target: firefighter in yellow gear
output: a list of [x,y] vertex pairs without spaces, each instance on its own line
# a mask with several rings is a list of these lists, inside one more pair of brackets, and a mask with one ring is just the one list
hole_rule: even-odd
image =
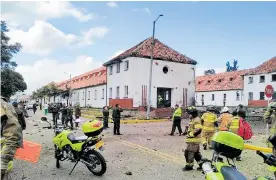
[[187,133],[186,142],[186,148],[184,152],[185,159],[186,161],[186,165],[183,169],[183,171],[186,171],[193,170],[194,162],[195,159],[199,165],[198,170],[201,170],[202,168],[202,156],[200,152],[201,137],[201,133],[202,129],[201,120],[198,116],[198,112],[195,107],[188,107],[186,110],[186,111],[189,115],[190,120]]
[[211,144],[211,140],[216,130],[216,127],[218,127],[217,116],[215,113],[215,108],[213,106],[209,106],[204,114],[203,114],[201,118],[201,122],[203,126],[202,133],[202,143],[205,151],[206,150],[208,145],[209,149],[212,149]]
[[18,121],[16,113],[14,109],[11,105],[6,102],[5,98],[1,97],[1,179],[8,180],[10,179],[10,173],[12,169],[13,165],[13,160],[15,152],[18,147],[22,147],[22,129]]
[[[276,103],[274,99],[274,102],[269,103],[263,117],[266,123],[268,123],[270,128],[269,130],[270,132],[270,136],[272,136],[276,134]],[[266,143],[269,145],[267,146],[272,148],[272,152],[275,157],[276,155],[276,147],[272,147],[274,146],[270,143]],[[275,180],[276,178],[276,172],[274,172]]]
[[222,131],[228,131],[228,127],[227,126],[232,117],[232,114],[229,113],[229,109],[228,107],[224,107],[221,111],[221,115],[219,116],[218,121],[220,123],[219,130]]
[[172,129],[171,133],[168,135],[172,135],[173,137],[176,127],[177,127],[179,132],[179,136],[183,135],[182,134],[181,121],[182,111],[178,104],[176,104],[175,107],[176,110],[175,111],[172,118],[173,122]]

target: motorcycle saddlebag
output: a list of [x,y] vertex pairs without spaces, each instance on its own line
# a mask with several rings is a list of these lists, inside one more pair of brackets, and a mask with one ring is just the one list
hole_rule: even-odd
[[244,148],[244,143],[243,139],[239,136],[231,132],[225,131],[222,131],[215,133],[212,139],[212,146],[213,150],[228,158],[232,159],[239,156]]

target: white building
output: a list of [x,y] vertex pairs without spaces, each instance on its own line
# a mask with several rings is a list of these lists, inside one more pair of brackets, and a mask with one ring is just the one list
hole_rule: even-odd
[[240,71],[228,72],[211,75],[200,76],[196,78],[196,105],[199,106],[206,106],[210,105],[221,106],[236,106],[240,104],[243,104],[244,99],[243,86],[243,79],[241,75],[248,71],[246,70],[242,70]]
[[[147,100],[150,69],[150,54],[152,38],[148,38],[135,46],[104,64],[107,68],[107,93],[109,100],[109,105],[119,104],[125,108],[136,108],[142,106],[146,106]],[[193,60],[177,52],[156,39],[153,58],[152,75],[151,105],[157,108],[157,97],[160,95],[163,99],[166,107],[171,107],[176,104],[185,105],[191,105],[193,102],[195,90],[195,69],[196,61]]]
[[[264,63],[248,72],[244,75],[244,89],[245,99],[249,101],[245,101],[245,105],[254,106],[266,106],[269,99],[265,96],[265,88],[267,85],[271,85],[274,89],[275,92],[276,90],[276,56],[268,61],[264,62]],[[276,93],[274,92],[272,99],[276,99]]]
[[[147,99],[150,69],[150,52],[152,39],[148,38],[140,43],[114,58],[104,64],[105,67],[95,70],[73,78],[71,83],[72,87],[72,104],[80,103],[80,106],[102,107],[105,105],[113,106],[119,103],[121,107],[130,109],[148,105],[147,104]],[[155,39],[155,43],[153,59],[152,74],[152,82],[151,103],[152,107],[157,107],[157,97],[160,95],[163,99],[166,107],[172,107],[176,104],[183,105],[190,105],[194,103],[195,85],[195,66],[197,62],[181,54]],[[56,84],[67,93],[70,86],[69,80]],[[68,101],[60,96],[55,99],[55,102]],[[50,102],[54,101],[54,97],[50,98]]]
[[[265,87],[271,84],[276,91],[276,56],[268,61],[257,67],[247,70],[242,70],[234,72],[228,72],[211,75],[200,76],[196,78],[196,106],[206,106],[210,105],[223,106],[236,106],[242,104],[246,106],[257,107],[263,107],[267,106],[268,100],[264,95]],[[274,93],[273,99],[276,99],[276,93]]]

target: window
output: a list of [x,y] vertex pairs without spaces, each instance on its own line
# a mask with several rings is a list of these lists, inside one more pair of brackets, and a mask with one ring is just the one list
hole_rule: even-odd
[[240,94],[237,90],[236,95],[236,100],[238,100],[239,102],[240,98]]
[[95,90],[94,99],[95,101],[97,98],[97,90]]
[[265,100],[265,96],[264,92],[260,92],[260,100]]
[[120,89],[120,88],[121,87],[117,86],[116,93],[116,98],[120,98],[120,91],[119,93]]
[[263,75],[264,76],[260,76],[260,83],[264,83],[265,81],[265,76]]
[[77,101],[79,101],[79,91],[77,94]]
[[276,81],[276,74],[273,74],[272,77],[272,81]]
[[112,88],[109,88],[109,98],[112,98]]
[[128,60],[124,62],[124,67],[125,65],[124,70],[127,71],[129,67],[129,61]]
[[102,99],[104,99],[104,89],[102,89]]
[[112,64],[109,68],[109,75],[112,75],[113,71],[113,68]]
[[117,63],[116,68],[116,73],[120,73],[120,63]]
[[253,76],[249,77],[249,84],[253,83],[253,77],[251,77]]
[[226,94],[224,94],[224,99],[226,99]]
[[213,93],[212,95],[212,101],[216,100],[215,99],[215,95]]
[[248,100],[253,100],[253,92],[249,92]]
[[125,93],[124,97],[127,98],[128,98],[128,86],[123,87],[125,88]]
[[165,66],[163,68],[163,73],[166,74],[168,73],[168,68],[169,67]]
[[84,100],[84,91],[83,94],[82,100]]
[[90,91],[88,91],[88,100],[90,100]]

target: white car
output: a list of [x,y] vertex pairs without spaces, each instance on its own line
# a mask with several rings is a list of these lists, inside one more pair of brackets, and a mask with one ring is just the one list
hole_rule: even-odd
[[25,109],[26,107],[26,110],[33,109],[33,105],[31,104],[27,104],[29,105],[26,105]]

